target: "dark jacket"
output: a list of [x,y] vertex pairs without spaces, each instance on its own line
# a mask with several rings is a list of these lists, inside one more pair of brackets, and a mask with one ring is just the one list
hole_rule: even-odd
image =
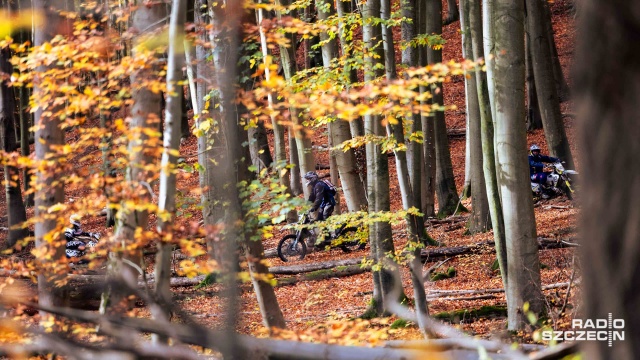
[[531,155],[531,153],[528,157],[529,161],[530,171],[530,175],[534,175],[534,174],[542,172],[544,167],[544,163],[554,163],[559,161],[559,159],[552,157],[540,155]]
[[310,194],[308,201],[313,203],[311,210],[312,212],[329,205],[335,205],[335,201],[329,190],[327,185],[319,180],[312,184],[313,188]]

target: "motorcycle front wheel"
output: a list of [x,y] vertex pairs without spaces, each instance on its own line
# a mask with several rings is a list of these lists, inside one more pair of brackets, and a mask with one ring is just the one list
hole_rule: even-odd
[[361,242],[354,238],[358,230],[355,228],[345,228],[336,239],[338,242],[342,241],[339,246],[343,252],[348,253],[356,250],[360,250],[365,248],[366,244],[365,242]]
[[307,249],[304,236],[302,236],[296,244],[296,234],[291,234],[282,238],[278,244],[277,249],[278,255],[280,259],[284,262],[288,262],[290,258],[292,259],[296,257],[300,260],[304,259]]

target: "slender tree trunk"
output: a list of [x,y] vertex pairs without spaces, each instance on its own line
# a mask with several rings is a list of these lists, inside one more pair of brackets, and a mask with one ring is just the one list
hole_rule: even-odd
[[236,105],[236,89],[238,69],[239,49],[241,38],[241,19],[244,13],[243,2],[228,2],[224,7],[222,3],[215,4],[212,11],[213,39],[216,45],[213,49],[213,60],[216,71],[215,77],[220,96],[220,115],[221,131],[225,141],[225,146],[221,150],[224,159],[216,166],[223,189],[218,200],[224,203],[224,216],[220,219],[220,223],[223,227],[221,256],[222,260],[221,267],[224,274],[224,296],[226,303],[224,307],[225,320],[222,326],[226,335],[225,342],[221,349],[224,358],[243,358],[247,356],[239,345],[235,328],[238,323],[238,299],[239,291],[236,280],[239,264],[237,249],[241,235],[240,225],[243,218],[237,183],[245,179],[240,178],[241,172],[246,173],[241,160],[242,155],[241,136],[238,121],[239,117]]
[[[184,30],[186,19],[186,0],[173,0],[170,17],[168,58],[166,82],[167,86],[167,94],[163,143],[163,150],[161,164],[158,211],[158,231],[162,237],[158,245],[155,267],[155,290],[156,296],[161,306],[152,308],[151,312],[154,319],[168,322],[171,317],[171,311],[168,305],[172,302],[172,297],[170,288],[171,268],[171,255],[173,246],[171,242],[176,212],[175,194],[176,188],[176,176],[177,154],[180,146],[182,119],[183,87],[179,84],[183,79],[182,68],[185,62],[184,55]],[[168,340],[155,335],[154,340],[158,342],[164,342]]]
[[[349,211],[358,211],[366,207],[367,203],[365,192],[356,170],[356,160],[354,150],[349,150],[345,152],[341,151],[334,152],[342,187],[344,192],[346,203]],[[338,58],[338,45],[335,39],[330,39],[328,33],[323,32],[319,34],[322,42],[322,55],[325,69],[331,70],[331,62]],[[349,126],[346,122],[339,120],[328,123],[330,137],[331,135],[333,144],[340,144],[351,139],[351,135]],[[318,9],[318,20],[325,20],[334,14],[332,3],[322,0],[317,0],[316,9]]]
[[[584,302],[583,315],[585,319],[608,319],[608,325],[614,319],[624,319],[623,329],[614,327],[613,331],[624,331],[624,341],[595,341],[585,342],[583,349],[586,359],[637,359],[640,355],[640,313],[636,310],[640,304],[640,292],[638,286],[640,279],[640,233],[639,229],[640,207],[636,200],[640,193],[640,168],[635,165],[640,151],[640,120],[637,114],[637,105],[640,101],[640,50],[637,46],[637,30],[640,25],[640,3],[624,1],[586,0],[581,2],[578,30],[576,87],[580,115],[582,160],[585,165],[581,180],[583,194],[581,228],[582,250],[584,288],[582,296]],[[604,33],[607,38],[595,42]],[[594,71],[594,69],[607,69],[607,71]]]
[[[273,161],[268,142],[266,130],[263,122],[259,120],[255,127],[250,127],[248,130],[248,134],[250,154],[252,160],[252,164],[257,168],[257,171],[271,166]],[[278,126],[277,130],[282,131],[281,126]],[[282,141],[282,136],[278,136],[278,140]],[[274,136],[275,141],[276,136]]]
[[[301,178],[306,172],[315,171],[315,161],[313,153],[311,140],[306,133],[302,130],[302,126],[297,109],[290,109],[292,125],[289,130],[294,135],[296,142],[297,155],[299,163],[299,171]],[[295,37],[292,35],[290,39],[291,46],[288,47],[280,46],[280,50],[282,65],[285,75],[286,80],[290,81],[297,71],[295,51]],[[291,0],[278,0],[277,3],[283,6],[288,6]],[[308,199],[310,190],[308,187],[303,187],[304,196]],[[305,8],[305,16],[307,9]]]
[[[421,114],[421,129],[423,133],[423,150],[421,168],[421,183],[423,184],[421,193],[422,203],[422,211],[426,217],[431,217],[436,215],[435,210],[436,160],[435,149],[434,118],[425,114]],[[427,1],[418,1],[416,4],[416,29],[418,35],[427,34],[427,26],[426,22],[427,12]],[[427,56],[427,50],[425,46],[417,47],[419,66],[426,66],[429,62]],[[427,90],[426,86],[420,86],[420,93],[424,94]],[[426,101],[422,104],[426,105]]]
[[[383,297],[393,289],[394,273],[399,272],[396,264],[388,264],[384,262],[387,253],[395,253],[392,238],[390,222],[376,222],[370,230],[370,244],[376,244],[372,246],[372,256],[383,265],[381,270],[373,272],[374,280],[374,306],[372,310],[376,310],[379,316],[384,308]],[[389,187],[388,155],[381,152],[380,146],[370,142],[366,144],[367,168],[367,189],[369,202],[368,211],[390,211]],[[371,82],[384,74],[380,66],[384,60],[384,48],[378,45],[382,39],[382,32],[380,24],[374,24],[371,19],[380,17],[380,0],[370,0],[362,6],[365,25],[363,29],[363,39],[369,52],[365,59],[365,82]],[[381,136],[384,132],[379,115],[366,115],[365,120],[365,134]]]
[[290,181],[292,193],[297,196],[303,193],[300,166],[298,157],[297,142],[290,127],[287,133],[289,145],[289,163],[293,166],[290,172]]
[[[130,185],[144,194],[141,198],[150,203],[152,199],[148,182],[154,175],[146,168],[156,160],[152,154],[155,149],[149,143],[148,130],[158,130],[162,117],[162,94],[153,92],[145,87],[133,91],[132,97],[134,104],[131,110],[132,119],[130,125],[130,130],[133,135],[128,147],[130,162],[126,174],[126,178]],[[121,247],[122,253],[110,254],[109,270],[112,275],[119,276],[129,282],[136,282],[140,272],[135,266],[144,269],[142,253],[139,249],[130,250],[131,245],[136,243],[135,231],[146,230],[149,215],[147,211],[137,211],[126,207],[125,203],[117,213],[116,229],[114,235]],[[163,25],[166,15],[166,6],[162,4],[153,4],[136,9],[133,15],[133,26],[138,29],[144,29],[151,31]],[[105,294],[101,307],[104,312],[108,306],[118,306],[129,294],[122,288],[113,288],[110,295],[111,299]],[[154,75],[154,69],[140,69],[130,77],[132,84]],[[142,42],[138,36],[137,43]]]
[[526,147],[526,133],[524,117],[524,1],[495,0],[495,44],[497,56],[495,60],[496,104],[496,130],[497,146],[496,151],[500,154],[498,172],[500,180],[507,246],[508,278],[507,290],[508,326],[509,330],[518,330],[527,324],[527,317],[523,307],[528,301],[530,311],[540,315],[543,309],[540,281],[540,274],[535,222],[530,186]]
[[[434,122],[434,132],[436,156],[436,193],[438,201],[438,216],[446,216],[454,213],[459,206],[459,198],[457,193],[450,152],[445,119],[444,112],[438,111],[433,114]],[[442,4],[440,0],[425,0],[427,4],[426,31],[427,34],[442,34]],[[440,84],[432,86],[433,103],[443,106],[443,85]],[[428,48],[427,53],[428,60],[431,65],[442,61],[442,51]]]
[[527,113],[526,117],[527,121],[527,130],[530,131],[543,128],[542,120],[538,103],[536,87],[535,86],[535,80],[531,55],[531,41],[528,31],[525,39],[526,43],[526,55],[525,59],[526,69],[526,75]]
[[[348,39],[345,21],[347,14],[352,12],[351,4],[345,1],[337,0],[336,5],[337,12],[339,19],[339,30],[340,44],[343,58],[347,59],[353,56],[351,54],[352,41]],[[362,118],[358,118],[349,122],[352,137],[364,136],[364,126]],[[350,84],[358,82],[357,71],[354,66],[348,65],[345,70],[348,79],[348,83]]]
[[[422,265],[420,261],[415,261],[415,259],[420,257],[420,245],[425,237],[424,218],[412,215],[407,215],[406,219],[409,237],[415,248],[413,252],[414,259],[409,261],[412,283],[414,289],[415,309],[418,316],[418,324],[422,332],[426,334],[426,326],[424,323],[424,317],[428,315],[428,308],[422,272]],[[410,180],[406,152],[402,150],[394,150],[397,176],[402,198],[403,209],[408,210],[415,207],[414,200],[413,191]],[[397,79],[395,59],[395,53],[392,28],[383,25],[382,29],[384,45],[385,63],[386,75],[389,82]],[[404,128],[402,119],[398,119],[397,123],[392,125],[389,121],[386,126],[387,136],[394,139],[397,142],[396,149],[405,143]],[[383,20],[389,20],[391,13],[391,5],[390,0],[381,0],[381,16]],[[412,6],[406,4],[403,6]]]
[[550,49],[551,56],[553,61],[553,70],[556,87],[556,91],[562,101],[566,99],[570,96],[570,90],[563,72],[559,59],[557,48],[554,36],[554,32],[552,24],[552,18],[549,2],[543,2],[544,18],[543,20],[545,24],[546,30],[545,34],[546,34]]
[[[28,236],[28,228],[13,228],[22,224],[27,220],[25,207],[22,198],[19,175],[19,170],[15,167],[5,163],[4,168],[4,174],[8,224],[9,230],[5,245],[6,248],[11,248],[20,240]],[[17,150],[17,138],[15,130],[15,112],[16,108],[15,99],[13,91],[4,80],[0,79],[0,150],[10,153]],[[9,48],[0,49],[0,72],[7,74],[13,74],[12,66],[9,60],[11,55]]]
[[447,0],[447,15],[446,19],[444,19],[443,23],[444,25],[448,25],[460,19],[460,15],[457,4],[456,5],[456,0]]
[[[478,72],[476,76],[476,82],[481,121],[481,135],[483,162],[483,173],[485,178],[485,182],[497,257],[505,290],[508,282],[508,273],[506,247],[506,241],[504,231],[504,222],[497,178],[494,145],[494,123],[491,116],[489,94],[486,76],[485,72]],[[469,0],[469,23],[472,40],[473,56],[475,60],[483,57],[483,49],[481,0]]]
[[[34,124],[37,128],[35,135],[35,160],[45,162],[45,168],[38,171],[36,177],[36,192],[34,196],[35,217],[41,219],[35,223],[35,238],[36,248],[43,253],[48,253],[48,259],[64,259],[64,246],[51,246],[51,242],[44,237],[56,230],[56,218],[47,217],[48,210],[51,206],[64,203],[64,189],[60,173],[56,170],[57,164],[47,166],[46,163],[55,163],[48,160],[57,158],[55,147],[64,145],[64,134],[59,125],[59,118],[47,115],[49,113],[54,113],[60,108],[56,107],[49,109],[46,114],[41,107],[34,114]],[[66,20],[59,16],[55,10],[71,10],[65,0],[33,0],[34,8],[42,10],[47,21],[35,27],[34,35],[35,39],[34,45],[39,46],[48,42],[56,36],[56,28]],[[47,306],[60,306],[64,301],[64,294],[54,284],[56,279],[52,279],[49,274],[38,274],[38,303]],[[35,82],[34,87],[34,96],[41,96],[43,91],[40,87],[40,82]],[[62,232],[50,239],[59,244],[63,242]],[[46,69],[38,69],[43,72]],[[44,255],[41,259],[45,259]]]
[[[31,90],[25,87],[20,87],[19,92],[20,106],[19,104],[20,128],[20,147],[22,156],[29,156],[30,152],[29,140],[31,132],[29,130],[32,123],[32,113],[28,110],[29,106],[29,95]],[[33,193],[28,193],[31,187],[32,176],[26,167],[22,172],[23,182],[23,187],[25,195],[24,200],[24,207],[32,207],[34,203],[34,197]]]
[[[423,145],[415,141],[410,141],[407,147],[407,162],[408,172],[412,194],[411,192],[413,206],[422,211],[423,208],[422,203],[422,178],[424,162],[423,161]],[[417,35],[417,15],[416,0],[406,0],[401,3],[401,8],[402,16],[411,20],[401,24],[402,37],[403,41],[410,41]],[[417,67],[419,64],[418,50],[413,47],[407,47],[402,52],[402,63],[408,67]],[[419,114],[412,114],[411,119],[411,132],[414,133],[421,131],[421,119]],[[424,216],[417,218],[417,233],[426,238],[429,238],[424,227]]]
[[548,148],[551,155],[559,158],[566,162],[569,168],[573,168],[573,160],[565,130],[561,112],[559,99],[554,81],[553,64],[546,34],[544,4],[539,0],[526,0],[528,14],[527,23],[531,44],[531,55],[538,101]]
[[[494,69],[495,57],[494,20],[495,22],[494,6],[496,0],[482,0],[482,23],[483,45],[483,55],[486,65],[486,73],[488,92],[490,103],[490,109],[493,121],[494,129],[496,120],[495,107],[495,92]],[[496,165],[498,159],[496,157]],[[495,138],[494,140],[494,147],[495,145]]]
[[[465,78],[465,87],[467,102],[467,116],[469,128],[466,136],[468,140],[470,156],[469,154],[470,181],[472,204],[472,210],[469,225],[470,233],[486,232],[490,227],[489,207],[483,168],[481,121],[480,106],[479,102],[477,81],[478,73],[474,72],[469,74]],[[462,15],[460,20],[463,37],[463,56],[467,59],[474,59],[472,40],[472,33],[470,27],[470,0],[460,0],[460,7]]]

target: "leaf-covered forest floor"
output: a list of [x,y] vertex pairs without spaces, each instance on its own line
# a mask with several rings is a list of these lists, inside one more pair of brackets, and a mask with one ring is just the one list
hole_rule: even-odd
[[[295,338],[309,341],[370,344],[387,339],[421,339],[416,326],[392,328],[393,319],[346,322],[363,314],[371,298],[372,281],[370,272],[357,275],[326,280],[298,282],[294,285],[276,287],[276,293],[289,330],[274,335],[286,338]],[[438,290],[473,290],[502,288],[500,273],[490,269],[496,255],[489,253],[456,256],[434,271],[441,272],[452,266],[456,271],[456,277],[425,283],[428,293]],[[578,209],[563,197],[535,204],[538,237],[560,239],[575,239]],[[197,289],[190,287],[172,289],[181,295],[180,305],[202,323],[213,325],[221,320],[224,302],[218,295],[220,288],[216,284]],[[575,28],[569,0],[558,0],[551,4],[556,41],[564,72],[570,82],[570,66],[574,49]],[[574,249],[540,250],[541,272],[543,285],[569,281],[573,270]],[[559,318],[553,315],[551,321],[558,327],[567,326],[571,318],[579,308],[579,289],[574,285],[568,298],[566,286],[544,291],[550,314],[556,314],[566,301],[566,315]],[[265,336],[269,333],[262,325],[260,311],[250,284],[244,284],[241,302],[239,332]],[[498,293],[479,299],[434,299],[429,302],[430,314],[466,309],[478,309],[484,306],[506,306],[504,294]],[[465,122],[464,80],[456,78],[444,85],[445,105],[455,104],[458,108],[445,113],[448,129],[464,129]],[[506,328],[506,318],[503,313],[477,317],[461,316],[461,328],[470,333],[485,337],[500,336]],[[449,225],[428,228],[429,235],[446,246],[468,245],[492,239],[492,232],[467,236],[465,227],[451,230]],[[458,192],[462,189],[464,179],[465,137],[450,137],[451,153]],[[302,261],[295,261],[288,264],[325,262],[329,260],[366,257],[370,251],[368,245],[366,249],[347,254],[339,250],[312,252]],[[445,27],[443,36],[447,40],[443,55],[444,61],[461,59],[459,21]],[[184,174],[179,178],[178,187],[182,195],[197,200],[198,176]],[[401,210],[401,200],[395,173],[395,163],[390,156],[391,202],[392,210]],[[197,146],[195,137],[190,137],[180,149],[187,163],[195,163],[197,159]],[[104,218],[89,218],[84,220],[86,230],[100,232],[106,236],[112,229],[104,229]],[[574,117],[565,117],[565,123],[574,157],[577,152]],[[546,149],[543,130],[528,133],[528,144],[536,143]],[[69,201],[85,196],[83,189],[67,187],[65,198]],[[6,204],[4,192],[0,192],[0,226],[6,226]],[[413,293],[408,272],[402,268],[402,279],[405,293],[411,298]],[[178,220],[185,226],[203,219],[198,211],[190,209],[191,217]],[[401,229],[394,229],[396,248],[401,248],[406,240]],[[95,160],[78,166],[100,167],[99,149],[86,149],[96,154]],[[264,241],[265,249],[275,248],[279,239],[279,235]],[[326,135],[317,132],[313,144],[326,144]],[[328,165],[327,152],[318,152],[318,163]],[[572,113],[570,101],[562,104],[562,113]],[[284,265],[278,258],[269,258],[270,267]],[[131,311],[141,316],[148,316],[148,309],[138,308]],[[73,141],[74,131],[67,133],[67,141]],[[153,256],[148,256],[149,268],[152,272]],[[425,270],[438,262],[429,262],[423,265]],[[470,209],[470,200],[463,200],[463,205]],[[4,240],[7,232],[0,232],[0,240]],[[156,226],[154,217],[150,226]],[[443,1],[445,14],[447,1]]]

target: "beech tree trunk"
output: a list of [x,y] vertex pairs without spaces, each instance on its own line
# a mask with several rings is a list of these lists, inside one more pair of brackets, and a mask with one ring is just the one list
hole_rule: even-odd
[[538,103],[537,93],[535,83],[535,79],[531,55],[531,40],[528,30],[525,40],[525,48],[526,54],[525,58],[526,70],[526,91],[527,99],[526,103],[527,107],[526,117],[527,121],[527,130],[530,131],[543,128],[542,120]]
[[584,343],[584,354],[586,359],[634,359],[640,357],[640,313],[636,310],[640,304],[640,261],[640,233],[638,229],[640,208],[636,199],[640,194],[640,168],[636,165],[640,147],[640,119],[637,113],[637,105],[640,100],[640,49],[636,46],[637,30],[640,26],[640,3],[624,1],[586,0],[581,3],[578,30],[578,41],[576,69],[576,88],[581,129],[582,164],[581,180],[583,195],[580,232],[584,238],[582,256],[584,281],[583,302],[584,319],[624,319],[624,330],[624,341],[614,341],[611,347],[606,341],[593,341]]
[[[412,260],[408,261],[414,290],[415,309],[418,316],[418,324],[421,331],[426,334],[426,326],[423,321],[423,317],[428,315],[428,309],[422,271],[422,265],[419,260],[420,252],[419,244],[423,242],[425,235],[424,218],[412,215],[406,215],[406,221],[410,241],[414,243],[415,248]],[[409,174],[406,152],[401,150],[394,150],[397,177],[401,193],[403,209],[408,210],[415,207],[413,191]],[[382,25],[383,34],[386,75],[390,82],[397,78],[396,71],[394,41],[391,27]],[[398,119],[396,124],[386,123],[387,137],[395,139],[397,143],[396,148],[405,144],[404,127],[402,119]],[[391,6],[390,0],[381,0],[381,16],[383,20],[390,20]],[[412,12],[413,6],[409,3],[402,6],[410,6],[412,9],[405,9],[407,13]]]
[[[273,161],[270,150],[266,130],[263,121],[258,121],[255,127],[250,127],[248,130],[248,135],[250,154],[253,164],[257,169],[258,173],[262,169],[270,167]],[[277,137],[279,141],[277,145],[279,146],[283,136],[281,136],[282,127],[280,126],[274,129],[279,131]],[[274,130],[274,143],[276,138],[275,131]]]
[[[5,245],[6,248],[11,248],[20,240],[28,236],[28,228],[23,228],[14,229],[14,227],[24,223],[27,220],[25,206],[23,202],[19,176],[20,174],[17,168],[8,164],[4,164],[4,174],[8,225],[9,229]],[[13,152],[17,150],[16,128],[15,117],[16,104],[13,89],[2,79],[0,79],[0,150],[7,152]],[[13,74],[12,67],[10,61],[10,50],[6,48],[0,50],[0,71],[4,74]]]
[[[389,293],[393,287],[394,279],[394,273],[398,272],[397,266],[383,262],[389,252],[394,253],[394,248],[390,222],[379,222],[372,225],[369,233],[372,256],[376,261],[384,264],[380,270],[373,273],[374,281],[374,288],[373,303],[370,309],[374,314],[379,315],[383,313],[384,307],[383,299],[385,294]],[[367,190],[369,202],[368,211],[390,211],[389,187],[388,156],[382,152],[380,146],[370,142],[366,146],[367,170]],[[365,59],[365,82],[370,82],[382,76],[383,72],[384,50],[380,43],[382,39],[382,32],[380,24],[374,24],[370,19],[380,17],[380,0],[370,0],[362,7],[365,24],[363,28],[363,38],[365,45],[369,52]],[[381,136],[384,134],[380,116],[368,114],[365,118],[365,134]]]
[[[51,247],[49,241],[45,240],[45,236],[57,228],[56,218],[46,218],[48,208],[55,205],[64,203],[64,185],[60,182],[61,174],[56,170],[57,164],[47,166],[36,173],[36,192],[34,198],[35,217],[41,219],[35,223],[35,240],[36,246],[39,250],[50,254],[50,259],[63,259],[65,255],[64,246]],[[35,135],[35,160],[44,161],[51,156],[55,157],[56,152],[53,148],[64,144],[64,134],[60,126],[59,117],[47,115],[40,106],[34,115],[34,124],[37,128]],[[47,21],[36,26],[34,33],[35,41],[34,45],[39,46],[48,42],[57,35],[57,27],[67,20],[58,15],[57,11],[64,10],[70,11],[70,5],[65,0],[34,0],[33,4],[35,8],[42,10]],[[51,279],[48,274],[38,274],[38,303],[47,306],[58,306],[64,302],[64,296],[61,290],[54,286],[55,279]],[[40,96],[42,91],[39,82],[34,82],[34,96]],[[60,107],[52,107],[46,112],[56,114]],[[63,243],[63,237],[61,233],[52,241]],[[46,69],[38,69],[43,72]]]
[[563,73],[559,58],[556,44],[554,36],[554,32],[552,24],[552,16],[549,2],[542,2],[544,12],[544,16],[543,20],[547,29],[545,33],[547,38],[553,63],[553,69],[557,93],[560,97],[562,102],[570,96],[570,89]]
[[526,0],[528,16],[527,20],[531,49],[531,58],[535,81],[537,96],[548,148],[551,155],[559,158],[566,162],[568,168],[574,168],[573,160],[565,130],[560,107],[560,103],[554,80],[553,65],[545,24],[545,15],[543,2],[539,0]]
[[[160,180],[157,225],[158,231],[162,237],[157,245],[158,249],[155,266],[155,291],[160,307],[151,307],[151,313],[154,319],[168,321],[171,317],[170,304],[172,300],[172,296],[170,288],[171,268],[171,256],[173,245],[170,241],[173,237],[173,228],[176,209],[175,195],[176,189],[176,173],[177,157],[175,153],[179,151],[181,137],[183,88],[180,84],[183,79],[182,68],[185,62],[184,53],[184,43],[186,15],[186,0],[173,0],[170,17],[168,58],[166,79],[167,91],[166,107],[164,123],[163,150],[161,161],[162,171],[160,175]],[[155,336],[154,340],[158,342],[167,342],[165,338]]]
[[[152,202],[152,195],[149,191],[147,181],[152,178],[153,174],[144,168],[156,161],[153,155],[154,147],[150,145],[148,132],[158,130],[162,117],[162,94],[153,92],[146,88],[134,89],[132,95],[133,105],[131,111],[131,120],[129,129],[133,136],[128,145],[129,159],[129,165],[126,172],[126,179],[129,185],[142,195],[142,201]],[[130,282],[135,282],[140,272],[129,263],[144,269],[142,254],[140,250],[128,250],[129,245],[136,243],[135,232],[147,229],[149,215],[147,211],[137,211],[126,207],[124,201],[121,208],[117,214],[115,236],[122,252],[110,254],[109,271],[114,276],[120,276]],[[133,26],[138,29],[145,29],[145,35],[162,26],[165,22],[167,7],[163,4],[155,3],[148,6],[140,7],[133,13]],[[121,310],[113,308],[129,295],[124,288],[112,288],[110,294],[105,294],[101,308],[104,312],[109,306],[113,312]],[[156,76],[154,67],[139,70],[131,76],[131,84],[139,83],[144,79]],[[137,37],[134,48],[134,57],[136,46],[142,43],[145,37]]]
[[[302,124],[297,109],[293,108],[290,111],[291,120],[293,124],[289,130],[294,136],[296,141],[297,159],[299,163],[299,169],[300,179],[306,173],[310,171],[315,171],[315,161],[313,153],[311,140],[308,136],[302,129]],[[297,71],[295,49],[295,38],[294,38],[289,47],[280,46],[280,50],[282,65],[286,80],[290,81]],[[302,186],[305,198],[309,198],[310,188],[306,186]],[[277,3],[283,6],[288,6],[291,0],[278,0]]]
[[500,180],[507,247],[508,279],[507,289],[508,326],[509,330],[522,329],[527,323],[527,317],[522,305],[528,302],[530,311],[540,315],[543,309],[542,295],[540,285],[540,268],[536,240],[536,232],[530,184],[526,145],[526,134],[524,114],[524,0],[495,0],[495,46],[496,50],[495,69],[496,130],[497,146],[496,151],[499,155],[498,175]]
[[[426,217],[436,216],[435,207],[436,169],[436,157],[434,127],[434,118],[425,114],[421,114],[421,129],[423,133],[423,160],[421,164],[421,183],[423,184],[421,193],[422,203],[422,211]],[[427,13],[428,9],[426,1],[419,1],[416,5],[416,28],[418,35],[427,34]],[[429,62],[427,55],[427,50],[425,46],[417,48],[419,66],[426,66]],[[429,90],[426,86],[420,86],[420,93],[422,94]]]
[[[497,178],[494,142],[494,123],[492,117],[488,86],[485,72],[477,72],[476,77],[476,82],[481,121],[481,135],[484,176],[492,227],[498,262],[500,267],[504,287],[506,288],[508,281],[508,273],[506,249],[506,241],[504,233],[504,220]],[[481,0],[468,0],[469,8],[469,24],[472,40],[473,56],[475,60],[483,57],[482,16],[481,9]]]
[[[436,193],[438,201],[438,216],[442,217],[453,214],[459,206],[459,199],[456,187],[447,134],[445,118],[444,112],[438,111],[433,114],[436,168]],[[427,4],[426,15],[426,34],[442,34],[442,3],[438,0],[424,0]],[[434,104],[443,105],[443,84],[438,84],[431,87],[433,97],[432,99]],[[442,59],[442,51],[428,48],[427,53],[429,64],[441,63]]]
[[[483,168],[483,160],[480,107],[478,94],[477,77],[479,76],[477,72],[472,72],[465,77],[465,89],[467,101],[467,116],[469,127],[468,131],[466,135],[468,142],[470,153],[469,157],[470,181],[472,204],[472,209],[469,224],[469,231],[473,233],[486,232],[490,227],[489,207]],[[473,35],[470,28],[470,0],[460,0],[460,7],[462,15],[460,21],[462,33],[463,55],[466,59],[474,59],[472,40]]]
[[[345,151],[331,151],[335,156],[342,187],[346,203],[349,211],[359,211],[367,206],[367,201],[365,191],[356,169],[356,160],[354,150]],[[331,62],[338,57],[338,45],[335,39],[330,39],[329,34],[323,32],[319,34],[322,42],[322,56],[325,69],[331,70]],[[338,145],[351,139],[351,131],[348,124],[344,121],[340,120],[335,120],[328,124],[332,144]],[[332,3],[325,0],[317,0],[316,7],[318,10],[318,19],[325,20],[334,14]]]
[[447,0],[447,16],[445,20],[443,22],[444,25],[448,25],[460,19],[460,15],[457,4],[456,5],[456,0]]
[[[352,57],[351,52],[352,41],[346,36],[346,32],[344,20],[348,13],[351,13],[355,7],[352,7],[350,2],[338,0],[336,3],[336,8],[339,19],[339,30],[340,44],[342,52],[342,56],[347,59]],[[362,118],[360,117],[349,122],[352,137],[364,136],[364,126]],[[349,65],[345,66],[345,75],[349,84],[358,82],[356,67]],[[362,181],[360,183],[364,185]]]

